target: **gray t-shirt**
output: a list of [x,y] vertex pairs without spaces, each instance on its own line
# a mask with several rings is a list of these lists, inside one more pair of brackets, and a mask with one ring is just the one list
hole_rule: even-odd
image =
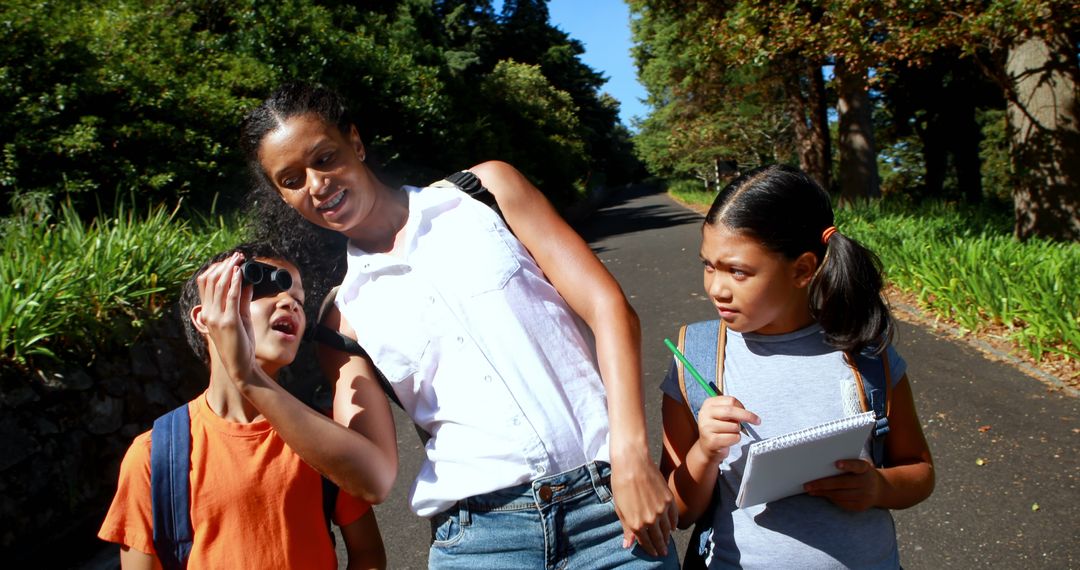
[[[698,550],[711,568],[844,568],[898,568],[899,560],[894,524],[889,510],[876,508],[857,513],[842,510],[825,499],[803,494],[740,510],[734,505],[745,463],[743,452],[752,440],[745,435],[723,462],[714,495],[715,507],[712,530],[702,535],[700,541],[687,547]],[[853,373],[841,353],[825,343],[822,329],[818,324],[784,335],[759,335],[728,330],[724,367],[723,390],[761,418],[761,426],[750,426],[760,438],[772,437],[861,412]],[[683,400],[673,364],[661,386],[664,393],[682,404]],[[907,365],[891,346],[887,347],[893,385],[903,377]],[[869,437],[864,457],[869,458]]]

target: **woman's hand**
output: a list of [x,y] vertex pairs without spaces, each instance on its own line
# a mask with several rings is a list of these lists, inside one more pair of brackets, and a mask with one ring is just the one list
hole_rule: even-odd
[[624,534],[623,547],[630,548],[636,540],[644,551],[652,556],[666,556],[671,532],[677,526],[678,514],[671,492],[645,449],[612,452],[612,479],[611,484],[617,514],[622,522]]

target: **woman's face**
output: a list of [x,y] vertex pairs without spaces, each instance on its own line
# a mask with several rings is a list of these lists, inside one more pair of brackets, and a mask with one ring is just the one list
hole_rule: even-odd
[[264,137],[259,148],[258,157],[264,171],[283,200],[309,221],[319,226],[347,234],[361,223],[371,210],[377,183],[363,162],[365,149],[354,126],[346,136],[334,125],[324,122],[316,113],[293,116]]

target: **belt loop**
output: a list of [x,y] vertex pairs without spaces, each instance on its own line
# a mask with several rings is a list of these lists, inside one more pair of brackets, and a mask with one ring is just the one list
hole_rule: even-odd
[[599,470],[596,462],[590,462],[586,464],[592,485],[597,495],[601,502],[608,502],[611,498],[611,493],[608,484],[604,480]]
[[458,502],[459,510],[459,524],[463,526],[463,527],[471,525],[471,518],[468,503],[468,498],[464,498]]

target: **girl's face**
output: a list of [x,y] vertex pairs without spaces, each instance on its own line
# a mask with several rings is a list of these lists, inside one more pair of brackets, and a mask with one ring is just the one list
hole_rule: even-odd
[[284,201],[309,221],[322,227],[345,233],[359,225],[371,211],[377,182],[363,163],[365,149],[354,126],[347,136],[334,125],[325,123],[317,114],[310,113],[289,118],[281,126],[264,137],[259,148],[258,157],[264,171]]
[[703,238],[700,256],[704,265],[704,287],[720,316],[733,331],[766,334],[781,334],[798,330],[813,322],[809,309],[807,287],[816,267],[816,255],[807,252],[794,261],[766,248],[758,240],[719,224],[703,226]]

